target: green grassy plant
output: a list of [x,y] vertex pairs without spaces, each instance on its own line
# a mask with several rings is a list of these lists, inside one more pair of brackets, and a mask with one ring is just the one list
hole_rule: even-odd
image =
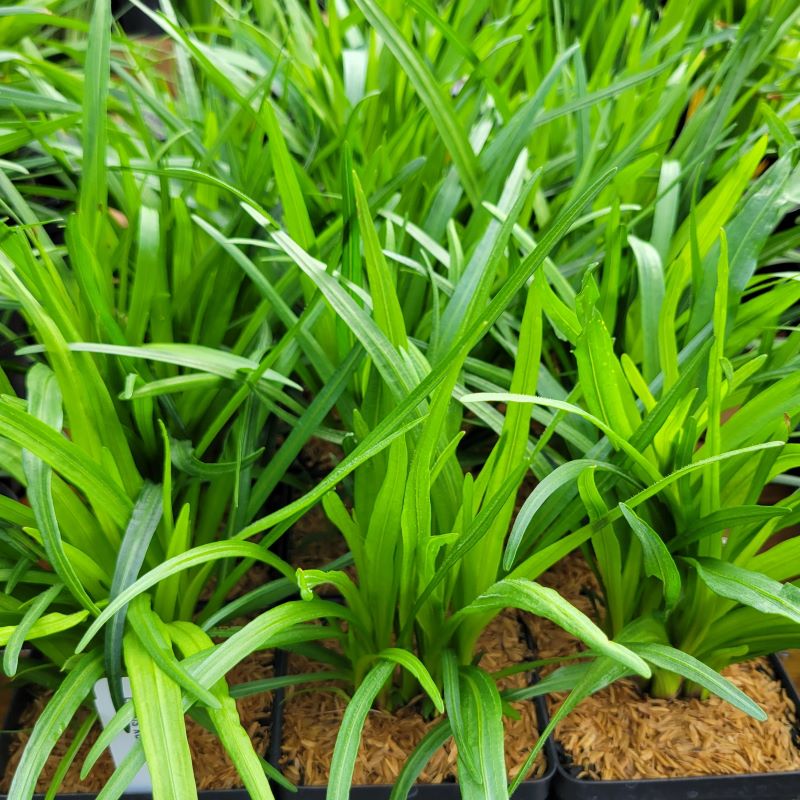
[[[603,586],[603,622],[606,632],[654,665],[649,691],[657,697],[700,694],[715,690],[685,668],[706,672],[798,644],[797,542],[779,535],[796,524],[799,497],[791,472],[798,464],[794,437],[799,416],[796,323],[800,291],[795,274],[771,266],[786,235],[775,231],[792,201],[797,172],[795,147],[779,145],[773,163],[761,176],[752,177],[768,143],[762,139],[734,170],[697,203],[675,232],[664,263],[652,243],[630,237],[627,272],[638,284],[635,300],[615,342],[600,309],[602,276],[587,273],[576,302],[578,329],[574,342],[578,380],[571,403],[523,394],[485,393],[463,397],[466,403],[494,401],[541,405],[588,420],[598,431],[592,446],[552,472],[527,498],[514,524],[505,552],[505,565],[512,567],[521,549],[534,548],[529,563],[551,562],[580,545]],[[621,676],[620,669],[599,662],[571,672],[568,682],[575,689],[551,724],[583,697]],[[771,486],[786,487],[778,502],[764,495]],[[561,509],[579,499],[577,511],[565,514]]]
[[[182,719],[186,711],[216,731],[254,796],[269,796],[263,766],[244,737],[223,676],[254,649],[281,645],[315,655],[353,689],[331,770],[329,796],[348,797],[361,724],[373,704],[404,705],[422,689],[442,719],[408,762],[393,795],[403,797],[436,747],[455,736],[463,796],[508,796],[500,724],[505,696],[473,661],[476,640],[493,616],[509,606],[548,616],[586,642],[591,660],[553,678],[574,692],[560,712],[617,676],[637,672],[657,694],[715,692],[757,717],[761,710],[715,672],[730,661],[796,642],[795,542],[761,548],[796,519],[796,494],[769,508],[758,495],[796,465],[798,282],[777,261],[793,259],[799,236],[785,216],[797,203],[797,12],[785,2],[682,4],[570,4],[487,2],[338,3],[170,4],[150,16],[165,34],[162,42],[128,40],[112,26],[108,2],[97,0],[90,15],[71,2],[0,16],[0,40],[9,51],[0,85],[0,286],[3,332],[18,352],[0,375],[0,464],[31,504],[1,497],[4,670],[57,687],[19,768],[11,795],[29,798],[47,754],[98,676],[134,675],[133,695],[92,750],[84,770],[136,712],[144,736],[103,793],[117,797],[146,758],[159,800],[195,796]],[[294,571],[268,550],[318,501],[347,542],[357,581],[338,569]],[[598,627],[534,579],[579,545],[601,578],[606,608]],[[343,446],[342,462],[310,487],[291,472],[294,460],[312,434]],[[232,600],[229,592],[257,559],[269,563],[284,577]],[[340,590],[343,606],[312,597],[322,582]],[[527,474],[539,482],[515,517],[515,502]],[[19,663],[23,641],[33,639],[42,658]],[[281,505],[276,490],[283,483],[301,496]],[[338,639],[341,657],[318,645],[322,635]],[[201,591],[212,576],[217,586],[200,609]]]
[[[656,609],[669,612],[668,640],[718,669],[734,658],[779,649],[778,641],[766,635],[763,648],[754,644],[738,651],[731,641],[720,642],[718,656],[701,643],[727,605],[702,586],[711,582],[727,598],[732,594],[714,574],[724,560],[742,569],[781,562],[781,570],[767,577],[782,580],[794,577],[793,540],[763,552],[773,535],[794,524],[796,496],[793,492],[773,506],[758,505],[767,486],[776,481],[791,488],[796,453],[790,439],[797,423],[796,318],[800,289],[794,275],[768,268],[756,271],[772,241],[783,237],[774,231],[789,205],[796,167],[794,150],[789,150],[743,193],[723,184],[701,201],[686,221],[694,240],[682,243],[679,228],[666,269],[651,244],[632,238],[627,271],[641,284],[619,345],[612,339],[599,308],[600,291],[594,275],[588,275],[577,301],[580,331],[574,341],[579,381],[574,392],[575,404],[503,393],[466,396],[467,403],[490,399],[539,404],[589,420],[597,429],[596,441],[577,458],[553,471],[529,496],[515,522],[504,560],[511,567],[522,547],[567,549],[585,543],[605,590],[606,630],[616,637],[634,620]],[[583,501],[576,517],[588,512],[591,523],[569,533],[569,517],[553,508],[577,496]],[[764,141],[728,182],[744,184],[764,152]],[[701,210],[725,197],[721,218],[701,217]],[[791,628],[775,620],[779,630],[792,637]],[[650,357],[655,361],[650,382],[646,377]],[[681,582],[677,563],[690,575]],[[718,218],[726,227],[714,237]],[[635,511],[629,501],[634,498],[643,508]],[[680,305],[690,291],[692,304]]]

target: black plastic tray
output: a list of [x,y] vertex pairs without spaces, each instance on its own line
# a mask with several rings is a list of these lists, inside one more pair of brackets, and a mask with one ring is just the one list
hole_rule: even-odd
[[[548,769],[543,776],[522,782],[514,795],[515,800],[545,800],[550,796],[550,785],[556,773],[557,757],[552,743],[549,739],[544,749]],[[285,694],[283,689],[279,689],[273,697],[269,760],[275,767],[279,765],[282,737],[283,707]],[[409,791],[408,798],[415,800],[456,800],[461,797],[460,788],[457,783],[442,783],[436,784],[418,783]],[[294,793],[280,786],[273,786],[277,800],[323,800],[327,792],[327,786],[301,786]],[[392,790],[391,785],[356,785],[351,787],[349,796],[354,800],[388,800]],[[544,698],[538,697],[533,700],[536,707],[539,731],[543,731],[546,712]],[[276,661],[276,674],[285,674],[286,666],[286,654],[279,651]]]
[[[800,771],[789,772],[677,778],[643,779],[634,781],[578,779],[570,771],[570,767],[565,763],[563,751],[560,746],[554,745],[559,760],[553,784],[553,797],[563,800],[800,800]],[[769,657],[771,666],[793,703],[800,722],[800,696],[778,657],[773,655]]]

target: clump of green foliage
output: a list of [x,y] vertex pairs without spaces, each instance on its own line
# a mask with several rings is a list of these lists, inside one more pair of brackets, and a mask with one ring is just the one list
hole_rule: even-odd
[[[143,736],[103,793],[116,798],[146,760],[158,800],[196,796],[184,726],[185,711],[217,733],[253,796],[272,796],[267,779],[285,780],[253,753],[224,677],[254,650],[281,647],[314,653],[328,671],[294,677],[300,683],[334,675],[352,690],[331,769],[329,797],[348,797],[361,726],[373,702],[396,708],[424,692],[443,718],[403,769],[393,797],[405,796],[432,753],[452,735],[464,797],[508,796],[524,778],[544,738],[509,788],[501,745],[505,695],[473,660],[479,633],[505,607],[547,616],[587,644],[584,659],[514,697],[572,688],[561,715],[587,694],[625,674],[638,674],[656,696],[715,692],[756,717],[762,710],[717,673],[730,662],[798,643],[797,542],[771,539],[797,522],[797,491],[770,505],[761,495],[772,484],[795,488],[799,285],[796,274],[798,12],[779,0],[747,4],[615,3],[410,2],[175,4],[147,13],[162,38],[129,39],[112,22],[108,0],[84,5],[55,1],[0,16],[0,40],[7,52],[0,85],[0,322],[10,350],[0,373],[0,466],[10,489],[0,500],[3,671],[56,689],[13,778],[12,797],[29,798],[50,751],[99,676],[108,676],[119,710],[82,767],[87,771],[117,731],[137,715]],[[319,502],[350,554],[326,568],[298,570],[270,550]],[[601,580],[603,605],[596,624],[535,579],[579,546]],[[343,448],[331,473],[310,484],[293,464],[313,435]],[[238,597],[236,586],[256,561],[269,564],[276,577]],[[133,701],[124,704],[118,687],[123,670],[132,677]],[[323,583],[334,584],[342,604],[314,597]],[[317,645],[335,637],[341,654]],[[277,687],[269,678],[242,691]]]

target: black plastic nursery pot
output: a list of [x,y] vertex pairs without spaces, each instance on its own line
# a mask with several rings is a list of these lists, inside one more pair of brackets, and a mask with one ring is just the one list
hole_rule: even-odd
[[[677,778],[643,779],[634,781],[585,779],[575,777],[577,768],[568,764],[561,746],[553,745],[558,762],[553,784],[553,796],[562,800],[782,800],[800,800],[800,771]],[[797,712],[797,719],[800,724],[800,696],[778,657],[773,655],[769,660],[776,676],[788,694]]]
[[[547,769],[544,775],[521,783],[513,797],[521,800],[546,800],[550,795],[551,784],[556,773],[557,758],[552,741],[548,740],[544,749],[547,763]],[[459,784],[455,783],[418,783],[409,791],[408,798],[416,800],[459,800],[461,796]],[[283,706],[286,692],[280,688],[273,697],[269,761],[278,767],[281,751],[283,716]],[[281,786],[273,787],[277,800],[324,800],[328,787],[324,785],[305,786],[299,785],[296,792],[291,792]],[[392,785],[356,785],[351,787],[349,796],[355,800],[388,800],[392,790]],[[539,731],[544,730],[546,711],[543,698],[538,697],[530,701],[535,703]],[[280,652],[276,662],[276,672],[280,675],[286,674],[286,655]]]
[[[20,729],[20,719],[25,709],[31,701],[31,694],[23,688],[16,691],[12,697],[8,712],[0,736],[0,776],[4,776],[15,732]],[[250,795],[245,789],[234,789],[206,790],[197,792],[199,800],[250,800]],[[97,797],[97,793],[87,792],[85,793],[60,793],[56,795],[57,800],[90,800]],[[127,793],[122,796],[127,800],[153,800],[152,793]],[[36,794],[33,800],[40,800],[44,799],[44,794]],[[7,800],[8,795],[0,793],[0,800]]]
[[[143,11],[133,6],[129,0],[112,0],[112,12],[125,34],[132,36],[160,36],[164,35],[161,27]],[[144,0],[143,5],[154,12],[159,10],[158,0]]]
[[[20,727],[20,720],[25,709],[31,700],[31,694],[22,688],[14,693],[0,736],[0,776],[4,776],[14,735]],[[556,773],[557,756],[551,740],[545,746],[547,770],[543,776],[523,782],[514,796],[522,800],[546,800],[550,795],[550,785]],[[282,712],[284,696],[283,690],[278,690],[273,697],[272,716],[270,730],[269,760],[273,765],[278,766],[282,736]],[[459,786],[454,783],[439,784],[416,784],[407,796],[416,800],[457,800],[461,797]],[[290,792],[284,788],[273,784],[272,788],[277,800],[292,798],[299,800],[325,798],[327,786],[298,786],[296,792]],[[389,797],[392,787],[387,785],[353,786],[349,796],[358,800],[384,800]],[[245,789],[233,789],[205,790],[197,792],[199,800],[250,800],[250,795]],[[97,793],[88,792],[84,793],[59,793],[56,800],[90,800],[97,797]],[[546,713],[543,698],[535,698],[539,730],[543,729]],[[152,800],[152,793],[126,793],[123,797],[127,800]],[[280,674],[285,668],[285,659],[279,658],[277,666]],[[8,794],[0,794],[0,800],[7,800]],[[41,800],[45,795],[37,794],[34,800]]]

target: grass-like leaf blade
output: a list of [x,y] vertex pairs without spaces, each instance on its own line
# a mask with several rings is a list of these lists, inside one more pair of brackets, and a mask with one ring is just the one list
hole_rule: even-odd
[[[146,481],[135,504],[121,544],[109,593],[109,600],[113,601],[120,593],[131,586],[137,578],[153,536],[160,521],[163,512],[161,486]],[[119,709],[124,701],[121,679],[122,675],[122,646],[127,607],[123,605],[114,615],[109,622],[105,632],[104,653],[104,664],[106,669],[110,692],[115,708]]]

